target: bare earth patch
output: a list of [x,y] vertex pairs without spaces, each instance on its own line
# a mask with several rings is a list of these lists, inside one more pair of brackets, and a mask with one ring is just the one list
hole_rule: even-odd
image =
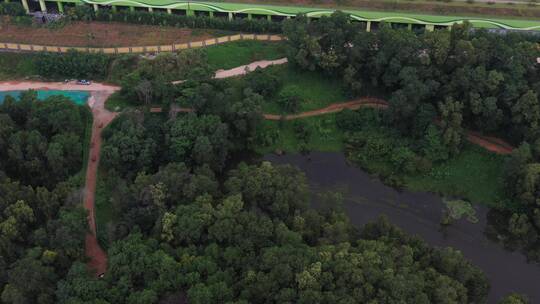
[[203,40],[218,36],[215,31],[209,30],[194,30],[185,28],[165,27],[107,22],[75,22],[68,24],[61,28],[51,29],[44,27],[21,26],[13,24],[5,18],[0,21],[0,42],[58,46],[89,47],[108,47],[160,45]]

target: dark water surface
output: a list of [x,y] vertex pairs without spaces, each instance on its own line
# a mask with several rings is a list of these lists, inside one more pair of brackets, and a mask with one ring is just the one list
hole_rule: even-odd
[[353,224],[359,227],[375,219],[380,215],[384,214],[396,225],[411,234],[416,234],[432,245],[442,247],[449,246],[459,250],[471,261],[485,272],[491,284],[488,303],[495,303],[502,297],[514,291],[528,295],[532,303],[540,303],[540,266],[536,264],[528,264],[522,253],[506,251],[502,246],[487,239],[484,233],[487,221],[486,216],[488,208],[483,206],[475,206],[479,223],[473,224],[464,219],[456,222],[442,232],[439,224],[445,205],[440,196],[430,193],[399,191],[385,185],[360,169],[348,164],[342,153],[311,153],[308,157],[300,155],[268,155],[263,158],[274,163],[294,165],[304,171],[309,181],[310,187],[316,192],[331,190],[344,191],[344,207]]

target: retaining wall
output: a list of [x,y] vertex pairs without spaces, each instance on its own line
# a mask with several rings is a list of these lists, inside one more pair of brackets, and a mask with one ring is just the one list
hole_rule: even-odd
[[71,49],[83,52],[114,54],[146,53],[159,52],[169,52],[187,49],[204,47],[233,41],[246,40],[269,41],[280,41],[284,39],[282,36],[276,35],[239,34],[228,36],[220,37],[199,41],[177,44],[146,46],[116,47],[107,47],[103,48],[89,47],[52,46],[11,43],[4,43],[0,42],[0,51],[15,51],[38,52],[44,51],[58,53],[64,53]]

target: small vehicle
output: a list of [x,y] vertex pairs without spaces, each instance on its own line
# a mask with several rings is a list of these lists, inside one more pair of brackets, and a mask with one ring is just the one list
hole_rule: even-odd
[[83,80],[79,80],[78,79],[77,84],[82,85],[90,85],[91,83],[90,81],[82,79]]

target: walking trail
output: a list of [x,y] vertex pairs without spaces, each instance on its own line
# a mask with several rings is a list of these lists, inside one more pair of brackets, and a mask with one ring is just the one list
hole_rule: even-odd
[[[365,97],[355,100],[342,103],[335,103],[321,109],[309,111],[297,114],[286,115],[264,114],[264,118],[268,120],[292,120],[301,118],[310,117],[334,113],[347,109],[354,110],[363,107],[388,108],[388,104],[385,100],[369,97]],[[473,131],[466,131],[466,139],[472,143],[480,146],[492,152],[500,154],[510,154],[514,148],[510,144],[500,139],[493,137],[485,136]],[[274,65],[278,65],[287,63],[287,57],[275,60],[266,60],[258,61],[227,70],[217,70],[213,78],[219,79],[244,75],[258,68],[265,68]],[[188,108],[173,107],[172,111],[177,112],[190,112],[193,110]],[[161,112],[162,108],[152,108],[150,112]],[[185,80],[172,81],[173,84],[180,84]]]
[[105,102],[114,91],[93,91],[88,101],[89,106],[92,110],[93,118],[92,132],[89,155],[86,174],[85,190],[84,207],[89,213],[88,217],[89,231],[86,236],[85,245],[86,256],[90,259],[88,263],[89,268],[94,270],[97,275],[105,273],[107,266],[107,255],[98,243],[96,235],[95,212],[95,193],[97,177],[97,171],[99,166],[100,156],[100,151],[102,140],[101,134],[103,129],[115,118],[118,113],[114,113],[106,110],[104,106]]
[[298,114],[285,115],[267,114],[262,114],[266,120],[292,120],[309,117],[317,116],[339,112],[345,109],[349,109],[354,110],[364,107],[383,108],[383,109],[388,107],[387,102],[381,99],[374,98],[370,97],[365,97],[352,101],[341,103],[334,103],[324,108],[319,109],[310,111],[303,112]]
[[[288,62],[287,58],[283,58],[275,60],[266,60],[256,61],[249,64],[236,67],[231,69],[225,70],[221,69],[216,71],[213,78],[220,79],[238,76],[244,75],[259,68],[263,69],[273,65],[280,65],[284,64]],[[171,83],[174,84],[179,84],[184,82],[186,80],[178,80]]]
[[[345,109],[355,110],[364,107],[380,108],[385,109],[388,107],[388,103],[384,100],[370,97],[365,97],[357,100],[341,103],[335,103],[321,109],[295,114],[287,115],[263,114],[264,118],[268,120],[291,120],[322,115],[339,112]],[[506,155],[511,154],[514,148],[512,145],[499,138],[482,135],[478,132],[466,130],[465,136],[468,141],[474,144],[482,147],[489,151],[499,154]]]

